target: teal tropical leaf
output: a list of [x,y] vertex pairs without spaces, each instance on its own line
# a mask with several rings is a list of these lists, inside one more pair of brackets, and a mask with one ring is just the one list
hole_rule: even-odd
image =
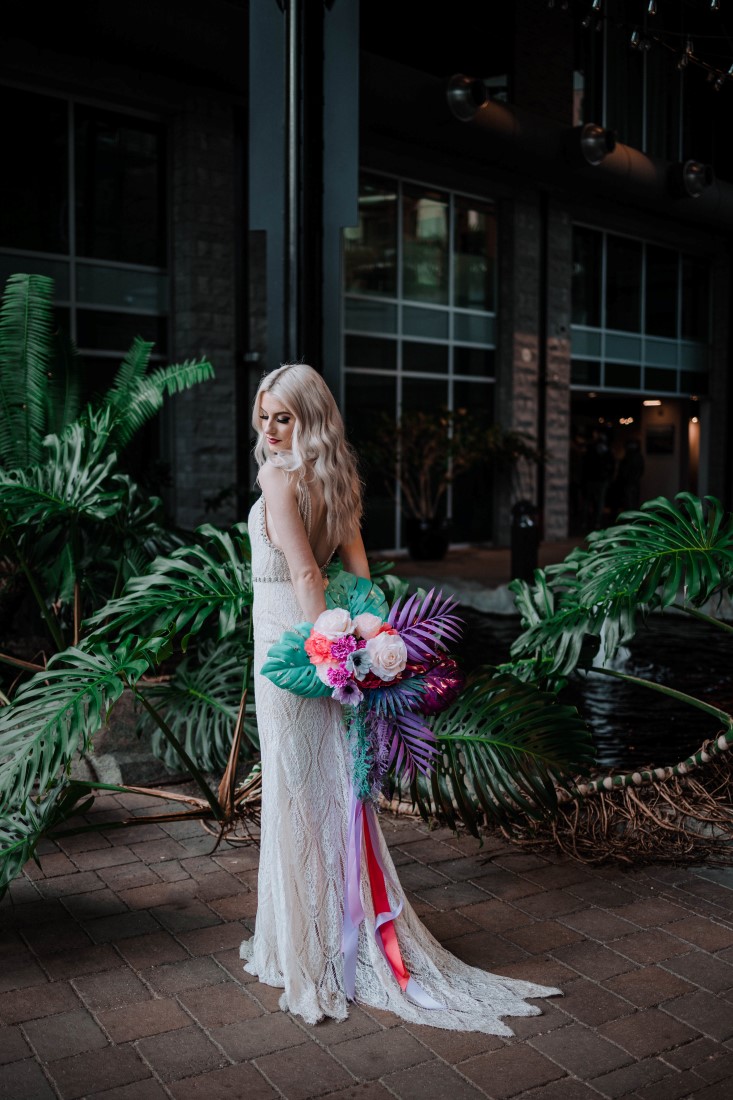
[[341,608],[347,610],[352,618],[362,613],[368,612],[386,619],[389,608],[384,594],[376,584],[371,581],[341,570],[337,575],[330,578],[326,593],[326,603],[329,608]]
[[326,685],[317,677],[316,669],[305,652],[304,644],[310,634],[312,623],[304,623],[282,633],[278,642],[268,650],[268,658],[259,671],[279,688],[300,696],[312,698],[332,695],[332,688]]
[[9,467],[23,467],[42,459],[41,443],[45,433],[45,416],[53,325],[52,310],[53,280],[44,276],[28,274],[13,274],[8,278],[0,307],[0,462]]

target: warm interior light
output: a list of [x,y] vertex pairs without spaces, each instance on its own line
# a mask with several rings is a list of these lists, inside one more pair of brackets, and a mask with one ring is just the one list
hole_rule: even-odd
[[691,418],[691,423],[697,424],[699,421],[697,416],[695,416]]
[[661,406],[662,402],[660,399],[645,399],[643,402],[644,407],[648,407]]
[[634,417],[630,416],[631,417],[623,417],[618,420],[620,425],[628,426],[634,423]]
[[595,398],[597,397],[597,393],[595,392],[588,392],[587,396],[589,397],[587,398]]

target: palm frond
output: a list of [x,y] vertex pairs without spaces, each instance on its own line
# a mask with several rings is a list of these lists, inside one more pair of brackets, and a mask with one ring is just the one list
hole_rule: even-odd
[[403,603],[399,599],[391,608],[388,621],[399,633],[406,646],[409,660],[417,661],[435,658],[439,650],[446,650],[446,642],[456,642],[461,638],[462,620],[454,612],[456,601],[453,596],[443,597],[442,593],[432,589],[424,596],[417,592]]
[[440,754],[431,780],[413,785],[413,791],[423,813],[436,812],[444,816],[452,827],[459,818],[474,835],[478,835],[478,823],[482,816],[505,827],[524,814],[539,820],[555,815],[557,807],[556,785],[579,773],[586,775],[596,756],[589,731],[574,707],[558,704],[555,696],[488,666],[477,673],[457,701],[435,720],[433,728]]
[[114,382],[105,395],[101,406],[110,406],[119,412],[132,398],[135,390],[145,375],[149,366],[150,356],[154,346],[153,342],[145,341],[137,335],[116,372]]
[[8,278],[0,307],[0,460],[7,466],[25,466],[41,458],[41,442],[45,434],[46,394],[52,342],[52,318],[53,280],[44,276],[28,274],[14,274]]
[[59,434],[70,424],[78,418],[80,410],[80,366],[76,346],[70,335],[62,327],[57,327],[53,337],[54,359],[50,373],[46,398],[46,428],[49,433]]
[[[129,384],[106,406],[114,409],[112,436],[113,444],[121,450],[145,423],[157,414],[161,408],[166,394],[170,396],[180,393],[214,377],[214,371],[210,361],[205,360],[192,360],[158,369],[132,380],[132,365],[127,373],[131,376]],[[132,361],[133,353],[141,356],[145,346],[141,340],[128,354]]]
[[383,719],[391,735],[388,764],[397,773],[402,772],[409,782],[417,773],[428,774],[439,750],[433,731],[424,718],[409,712],[405,712]]
[[58,773],[69,766],[76,753],[88,750],[93,736],[105,721],[112,707],[122,694],[126,681],[134,684],[154,663],[154,655],[148,647],[133,637],[113,650],[102,642],[88,650],[72,647],[51,659],[47,668],[22,686],[11,705],[0,709],[0,810],[21,810],[36,784],[40,797],[57,782]]
[[218,619],[218,636],[222,639],[239,629],[252,602],[252,593],[249,538],[246,523],[238,523],[227,534],[208,524],[196,529],[204,545],[183,547],[166,557],[156,557],[145,574],[130,578],[121,596],[109,602],[89,618],[87,625],[93,628],[97,637],[108,635],[119,637],[132,630],[142,630],[157,637],[182,635],[181,644],[185,650],[189,637],[198,633],[206,622],[214,618]]
[[[212,772],[226,767],[242,692],[246,651],[239,640],[230,638],[222,641],[205,643],[197,653],[181,662],[170,681],[142,688],[142,693],[152,702],[196,764],[205,771]],[[143,713],[138,729],[151,736],[152,751],[171,769],[180,768],[180,759],[147,713]],[[247,760],[260,750],[253,702],[247,708],[240,759]]]

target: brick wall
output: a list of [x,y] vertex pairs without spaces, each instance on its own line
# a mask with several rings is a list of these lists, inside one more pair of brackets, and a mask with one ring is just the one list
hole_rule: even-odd
[[568,513],[570,407],[570,343],[572,248],[572,228],[570,216],[566,210],[550,202],[547,214],[547,311],[544,448],[547,456],[544,466],[544,537],[548,541],[567,537]]

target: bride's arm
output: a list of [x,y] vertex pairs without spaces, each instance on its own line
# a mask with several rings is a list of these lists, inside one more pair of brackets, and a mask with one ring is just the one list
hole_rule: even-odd
[[338,549],[338,555],[345,570],[359,577],[370,579],[370,570],[361,534],[357,532],[357,535],[347,543],[343,543]]
[[326,607],[323,578],[313,554],[299,509],[295,486],[283,470],[266,463],[259,471],[259,481],[264,493],[267,509],[286,559],[298,602],[307,621],[313,622]]

